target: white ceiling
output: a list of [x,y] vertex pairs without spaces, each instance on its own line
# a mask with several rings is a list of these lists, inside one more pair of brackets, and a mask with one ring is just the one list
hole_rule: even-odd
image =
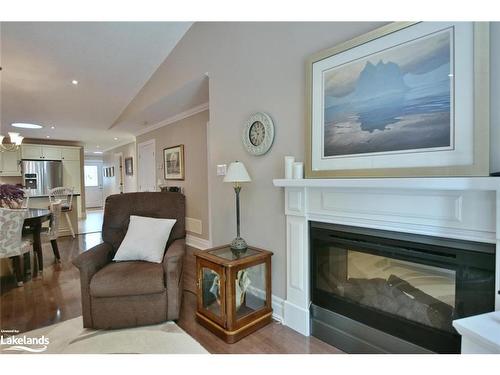
[[142,134],[153,129],[157,128],[163,124],[168,123],[180,115],[201,107],[208,104],[209,98],[209,79],[207,75],[203,75],[184,84],[184,85],[168,95],[159,98],[152,104],[135,112],[131,112],[126,115],[122,114],[115,122],[112,127],[116,127],[122,130],[127,130],[137,134]]
[[[187,22],[68,22],[10,23],[2,22],[0,26],[0,113],[1,133],[5,135],[9,131],[18,131],[25,137],[82,141],[87,152],[107,149],[134,139],[131,129],[111,128],[122,112],[172,50],[192,24]],[[17,129],[10,126],[14,122],[25,122],[41,124],[45,127],[39,130]],[[70,82],[74,79],[80,83],[75,86]]]

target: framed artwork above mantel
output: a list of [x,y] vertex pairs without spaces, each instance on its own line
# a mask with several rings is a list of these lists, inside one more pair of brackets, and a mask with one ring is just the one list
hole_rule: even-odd
[[466,22],[399,22],[387,25],[330,49],[315,54],[308,60],[306,68],[307,101],[306,178],[400,177],[443,176],[487,176],[489,172],[489,24]]

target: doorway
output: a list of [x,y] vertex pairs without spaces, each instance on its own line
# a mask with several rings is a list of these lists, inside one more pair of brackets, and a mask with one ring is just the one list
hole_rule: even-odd
[[155,149],[156,148],[154,139],[138,144],[138,190],[146,192],[149,191],[153,192],[156,191],[156,172]]
[[103,177],[102,172],[103,162],[100,160],[85,160],[84,165],[84,180],[86,199],[86,208],[103,208],[103,183],[102,179]]

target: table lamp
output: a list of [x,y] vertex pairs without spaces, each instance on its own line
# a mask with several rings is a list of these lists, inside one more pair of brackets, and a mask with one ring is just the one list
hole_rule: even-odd
[[226,175],[224,178],[224,182],[229,182],[233,183],[234,190],[236,195],[236,211],[237,235],[231,243],[231,249],[237,251],[243,251],[247,249],[247,245],[244,239],[240,237],[240,215],[239,200],[239,196],[241,189],[241,183],[246,182],[250,182],[251,179],[243,163],[238,161],[230,163]]

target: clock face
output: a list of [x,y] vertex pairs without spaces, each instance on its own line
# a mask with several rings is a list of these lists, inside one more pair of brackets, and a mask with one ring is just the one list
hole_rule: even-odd
[[263,123],[259,121],[255,121],[251,126],[249,131],[249,135],[250,141],[252,145],[257,146],[261,145],[265,138],[266,133],[264,124]]
[[243,130],[242,139],[243,144],[246,150],[252,155],[258,156],[267,153],[273,144],[274,136],[274,125],[272,119],[267,113],[257,112],[252,115],[246,122]]

